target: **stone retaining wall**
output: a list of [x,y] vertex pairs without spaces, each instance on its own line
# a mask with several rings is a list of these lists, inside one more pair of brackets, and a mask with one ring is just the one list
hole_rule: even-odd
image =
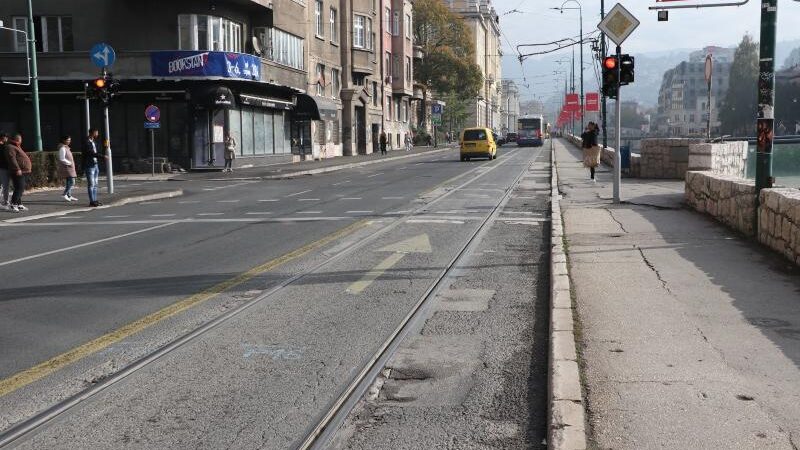
[[733,141],[735,142],[715,143],[704,143],[694,144],[689,146],[688,162],[688,170],[701,171],[711,170],[715,173],[720,174],[729,175],[742,178],[746,176],[746,168],[748,145],[747,141]]
[[755,222],[755,187],[753,181],[739,178],[728,175],[718,174],[706,171],[686,171],[685,195],[687,204],[699,212],[708,214],[732,228],[739,231],[748,236],[755,236],[754,228]]
[[672,179],[683,179],[689,166],[689,145],[702,143],[702,139],[663,138],[665,139],[646,139],[641,141],[641,160],[640,177],[645,178]]
[[800,190],[785,188],[763,189],[760,194],[759,221],[758,240],[763,244],[782,254],[788,259],[795,263],[800,265]]

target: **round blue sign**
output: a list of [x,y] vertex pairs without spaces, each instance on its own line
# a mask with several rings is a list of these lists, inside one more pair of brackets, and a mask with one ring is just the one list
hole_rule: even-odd
[[160,110],[157,106],[153,105],[148,105],[145,109],[145,117],[148,122],[154,123],[160,121]]
[[93,63],[100,68],[104,68],[114,64],[116,57],[114,49],[109,45],[105,43],[97,43],[89,50],[89,55]]

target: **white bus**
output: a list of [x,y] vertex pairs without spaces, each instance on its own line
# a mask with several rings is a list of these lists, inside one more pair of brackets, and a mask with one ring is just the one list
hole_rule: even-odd
[[526,115],[518,118],[517,130],[518,134],[517,141],[517,146],[542,146],[545,129],[544,130],[545,125],[542,115]]

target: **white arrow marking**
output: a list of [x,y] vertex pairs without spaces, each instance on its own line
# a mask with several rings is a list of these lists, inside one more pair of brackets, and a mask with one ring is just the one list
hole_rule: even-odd
[[353,294],[360,294],[378,278],[395,265],[408,253],[431,253],[432,249],[429,238],[427,234],[423,234],[383,247],[377,251],[393,253],[368,272],[359,280],[348,287],[347,292]]
[[108,62],[109,48],[107,47],[103,47],[103,50],[99,51],[93,55],[98,59],[102,59],[103,62],[105,66],[108,66]]

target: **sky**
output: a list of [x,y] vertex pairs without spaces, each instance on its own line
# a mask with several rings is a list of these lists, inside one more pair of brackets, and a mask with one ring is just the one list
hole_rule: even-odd
[[[647,7],[657,5],[655,0],[609,0],[605,2],[606,12],[619,2],[642,22],[623,45],[623,53],[633,54],[669,51],[675,49],[698,49],[710,45],[735,47],[747,31],[757,40],[760,33],[760,0],[750,0],[745,6],[671,10],[668,22],[657,22],[657,11],[650,11]],[[561,6],[564,0],[491,0],[499,16],[505,59],[517,59],[516,45],[549,42],[558,39],[578,36],[579,10],[566,10],[562,13],[548,8]],[[800,1],[779,0],[777,41],[800,40]],[[600,20],[600,0],[582,0],[584,34],[595,31]],[[542,58],[534,56],[526,59],[523,65],[527,78],[537,74],[537,61]],[[684,0],[668,3],[672,5],[685,4],[707,4],[736,1],[732,0]],[[562,50],[558,53],[565,58],[570,58],[571,50]],[[576,0],[568,0],[564,7],[576,7]],[[585,48],[584,59],[589,60],[589,50]],[[541,92],[548,87],[539,85],[536,90]],[[540,83],[549,83],[548,78],[544,76]]]

